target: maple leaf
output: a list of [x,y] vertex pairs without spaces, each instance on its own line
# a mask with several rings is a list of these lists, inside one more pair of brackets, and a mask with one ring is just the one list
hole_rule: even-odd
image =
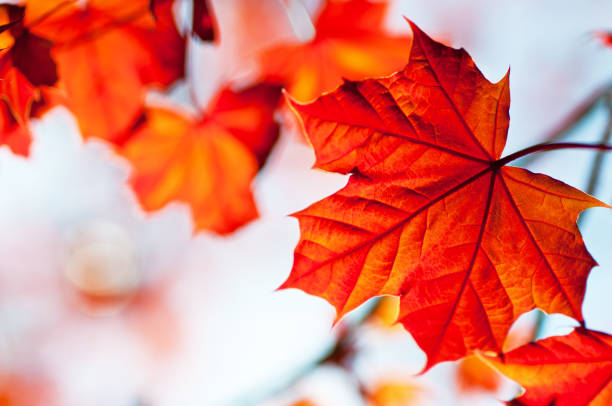
[[52,42],[47,39],[34,34],[24,25],[24,7],[4,4],[0,6],[0,97],[6,100],[16,120],[22,125],[29,119],[32,103],[40,97],[39,88],[43,86],[53,86],[58,80],[55,61],[54,63],[50,53]]
[[76,117],[84,137],[96,137],[119,143],[126,132],[141,114],[146,91],[152,86],[164,88],[184,75],[185,40],[179,33],[175,25],[171,7],[159,7],[157,21],[149,14],[148,2],[122,2],[126,6],[120,7],[109,1],[89,1],[85,9],[72,5],[38,23],[34,28],[52,38],[56,44],[52,50],[66,95],[67,105]]
[[233,136],[239,140],[250,150],[254,153],[258,161],[259,167],[263,166],[279,135],[279,125],[272,118],[279,103],[281,86],[268,83],[262,83],[236,92],[228,88],[223,89],[212,104],[214,106],[209,114],[214,117],[214,121],[231,132]]
[[305,105],[291,101],[316,152],[315,168],[351,175],[345,188],[293,215],[299,220],[301,236],[295,251],[292,271],[281,288],[294,287],[327,300],[336,308],[338,318],[376,295],[401,295],[399,319],[428,356],[426,369],[441,361],[458,359],[477,349],[500,352],[509,327],[521,314],[537,307],[549,313],[562,313],[582,321],[581,307],[587,275],[595,263],[585,247],[575,221],[583,209],[606,204],[553,178],[505,165],[515,157],[500,158],[508,130],[510,97],[508,75],[494,85],[485,79],[464,49],[456,50],[435,42],[411,22],[414,39],[407,68],[386,78],[356,82],[346,81],[339,89]]
[[31,142],[31,134],[26,126],[18,123],[15,119],[5,101],[0,101],[0,145],[7,145],[13,153],[24,156],[28,156]]
[[[259,84],[237,93],[227,89],[223,90],[200,120],[162,108],[151,108],[146,111],[146,119],[120,150],[134,167],[130,181],[143,207],[147,210],[157,210],[173,200],[185,201],[191,208],[197,230],[211,230],[221,234],[228,234],[258,215],[251,191],[251,183],[278,135],[278,124],[274,122],[273,112],[280,99],[280,85]],[[262,150],[261,145],[267,145],[267,151]]]
[[[32,136],[29,127],[29,121],[25,123],[17,121],[8,104],[5,100],[0,100],[0,145],[7,145],[14,154],[28,157],[32,140]],[[57,105],[62,95],[53,87],[44,87],[39,90],[38,99],[31,104],[30,109],[29,118],[39,118],[50,109]]]
[[580,327],[568,335],[549,338],[530,343],[499,356],[486,358],[495,367],[505,375],[521,384],[527,391],[513,403],[532,406],[546,406],[609,405],[612,401],[612,336]]
[[269,49],[263,53],[261,58],[262,72],[271,80],[284,82],[291,95],[298,100],[309,101],[326,91],[334,90],[344,78],[359,80],[369,77],[387,75],[403,67],[410,48],[410,38],[402,36],[391,36],[384,31],[383,25],[388,5],[387,2],[373,2],[365,0],[333,1],[328,0],[315,21],[316,36],[309,43],[283,45]]

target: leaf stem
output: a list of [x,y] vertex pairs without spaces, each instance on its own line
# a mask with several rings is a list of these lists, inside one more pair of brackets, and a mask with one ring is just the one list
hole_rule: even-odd
[[[599,149],[593,161],[589,177],[586,193],[593,195],[597,188],[599,181],[604,160],[604,151]],[[601,144],[607,144],[612,137],[612,96],[605,99],[608,109],[608,121],[601,140]]]
[[499,168],[511,162],[524,156],[538,152],[542,152],[563,149],[593,149],[601,151],[612,151],[612,146],[604,143],[593,144],[569,142],[565,142],[563,143],[547,143],[537,144],[527,148],[518,151],[496,161],[492,163],[492,165]]

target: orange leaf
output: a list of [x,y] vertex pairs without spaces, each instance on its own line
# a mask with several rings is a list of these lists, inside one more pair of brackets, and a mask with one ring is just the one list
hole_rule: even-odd
[[24,156],[28,156],[31,142],[31,135],[26,125],[19,124],[14,118],[5,101],[0,101],[0,145],[6,145],[11,149],[13,153]]
[[499,357],[487,357],[497,369],[510,378],[521,384],[527,391],[514,403],[533,406],[542,406],[609,405],[612,401],[612,336],[582,328],[578,328],[567,336],[552,337],[524,345]]
[[373,2],[366,0],[352,0],[346,1],[328,0],[315,21],[316,36],[312,41],[303,44],[283,45],[264,52],[261,58],[262,71],[272,80],[285,82],[292,96],[301,101],[308,101],[338,86],[343,78],[359,80],[369,77],[387,75],[401,68],[405,65],[410,46],[410,38],[401,36],[391,36],[384,31],[383,24],[388,4],[384,2]]
[[306,399],[301,399],[297,401],[290,404],[292,405],[289,406],[318,406],[318,405],[310,400]]
[[149,13],[148,2],[141,0],[139,8],[130,2],[122,2],[126,7],[111,7],[110,2],[92,1],[85,10],[73,5],[68,12],[65,7],[60,14],[53,15],[36,25],[36,29],[53,38],[59,44],[54,47],[53,52],[66,93],[68,106],[77,118],[84,137],[97,137],[117,142],[141,114],[146,91],[152,86],[165,87],[184,75],[185,42],[176,29],[170,7],[161,8],[156,22]]
[[576,224],[577,215],[586,208],[606,205],[559,181],[518,168],[506,167],[499,159],[505,143],[509,119],[509,90],[508,75],[495,85],[487,81],[464,50],[454,50],[434,41],[412,24],[414,39],[409,62],[405,69],[389,77],[359,82],[346,81],[339,89],[305,105],[292,102],[315,149],[317,168],[351,175],[347,185],[337,193],[295,214],[300,223],[301,237],[295,251],[293,270],[281,288],[295,287],[328,300],[337,310],[338,318],[375,295],[401,295],[399,319],[428,356],[427,368],[441,361],[458,359],[477,349],[500,352],[509,327],[519,315],[537,306],[549,313],[562,313],[582,321],[581,307],[587,275],[595,262],[586,250]]
[[372,391],[368,391],[366,395],[369,406],[407,406],[419,403],[419,399],[422,392],[422,388],[411,382],[393,381],[388,382],[383,382],[377,385]]
[[0,372],[0,406],[13,406],[50,405],[58,404],[57,401],[58,396],[51,382],[44,377],[40,376],[36,373],[24,374]]
[[207,114],[212,117],[216,123],[228,130],[250,150],[256,155],[260,167],[263,166],[272,148],[278,139],[279,127],[272,119],[281,97],[281,85],[262,83],[237,92],[227,88],[221,91]]
[[5,28],[0,30],[0,45],[2,49],[0,59],[0,96],[8,102],[11,110],[17,121],[24,125],[29,118],[32,103],[39,98],[39,86],[53,86],[58,80],[56,65],[50,54],[52,42],[30,32],[23,24],[25,8],[13,5],[0,5],[0,26]]
[[490,392],[497,390],[500,384],[500,377],[498,372],[477,356],[470,356],[461,360],[458,365],[456,374],[458,386],[460,390],[467,392],[474,390],[482,390]]
[[381,297],[379,302],[376,306],[371,315],[370,320],[377,322],[382,326],[389,328],[396,327],[396,321],[398,317],[400,304],[398,296],[385,296]]
[[[134,167],[131,183],[143,207],[148,210],[157,210],[173,200],[183,201],[190,205],[197,229],[212,230],[221,234],[229,233],[258,216],[250,185],[259,168],[259,163],[265,158],[278,134],[278,126],[273,120],[273,111],[280,99],[280,87],[273,85],[258,85],[238,93],[224,90],[205,116],[198,120],[161,108],[147,109],[145,122],[126,143],[121,151]],[[260,149],[260,145],[267,145],[267,150]]]

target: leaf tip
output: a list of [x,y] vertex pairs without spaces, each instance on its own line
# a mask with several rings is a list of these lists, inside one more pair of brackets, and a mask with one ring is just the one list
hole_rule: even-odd
[[509,82],[510,76],[511,67],[509,65],[508,68],[505,74],[504,75],[497,83],[502,83],[506,86],[509,86]]
[[607,209],[612,209],[612,206],[598,199],[597,200],[598,202],[600,207],[609,208]]
[[425,35],[426,35],[420,28],[419,26],[406,16],[403,16],[406,21],[410,26],[412,33],[413,37],[417,37],[417,36],[421,37]]
[[275,292],[279,292],[287,289],[291,287],[289,286],[287,286],[287,281],[284,282],[273,290]]
[[298,117],[300,116],[299,112],[299,108],[303,106],[305,104],[303,104],[298,101],[292,96],[291,96],[287,90],[283,88],[282,91],[282,95],[287,104],[292,112],[293,113]]
[[431,356],[427,355],[427,359],[425,364],[421,369],[420,371],[415,374],[415,377],[419,377],[422,376],[430,370],[433,366],[437,364],[437,362],[431,361],[430,362],[430,357]]
[[299,220],[299,217],[302,211],[296,211],[298,212],[294,212],[286,215],[288,217],[294,218]]

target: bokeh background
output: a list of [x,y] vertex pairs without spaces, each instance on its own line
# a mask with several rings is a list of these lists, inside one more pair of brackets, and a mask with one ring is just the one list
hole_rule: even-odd
[[[297,221],[287,215],[343,187],[346,177],[310,169],[315,157],[292,125],[284,126],[279,142],[252,186],[261,217],[226,238],[203,232],[195,233],[188,208],[176,202],[155,213],[144,214],[126,183],[131,168],[102,141],[81,139],[76,122],[66,109],[57,107],[35,122],[31,156],[23,159],[0,147],[0,393],[13,393],[10,405],[122,406],[231,405],[368,405],[495,405],[517,394],[518,386],[501,378],[494,384],[462,384],[456,363],[444,363],[417,377],[426,358],[405,330],[387,325],[384,315],[359,326],[350,374],[337,365],[312,366],[367,309],[358,310],[332,329],[334,309],[325,302],[296,290],[274,291],[288,276],[298,235]],[[511,67],[511,122],[506,154],[541,141],[563,123],[571,112],[598,90],[612,82],[612,52],[592,37],[595,30],[612,30],[612,2],[605,0],[574,1],[392,0],[386,28],[391,32],[409,34],[403,15],[411,19],[434,38],[456,47],[465,47],[488,79],[496,82]],[[316,14],[321,2],[293,0],[212,0],[220,31],[220,43],[212,44],[189,43],[189,76],[197,85],[197,98],[202,107],[227,80],[247,83],[257,75],[257,54],[264,48],[290,40],[308,41],[314,33],[310,17]],[[592,208],[580,223],[587,246],[600,265],[589,276],[584,312],[588,328],[612,333],[612,237],[612,212]],[[529,169],[546,173],[584,190],[595,152],[566,150],[544,154],[528,164]],[[565,137],[569,140],[596,142],[601,139],[610,113],[602,102]],[[546,317],[541,336],[564,334],[577,324],[569,318],[554,315]],[[612,158],[605,161],[596,197],[612,202]],[[512,331],[519,335],[530,329],[537,315],[533,312],[522,317]],[[392,403],[362,394],[365,387],[373,393],[386,385]],[[172,99],[188,103],[187,87],[180,84],[173,89]],[[180,4],[176,15],[191,12]]]

